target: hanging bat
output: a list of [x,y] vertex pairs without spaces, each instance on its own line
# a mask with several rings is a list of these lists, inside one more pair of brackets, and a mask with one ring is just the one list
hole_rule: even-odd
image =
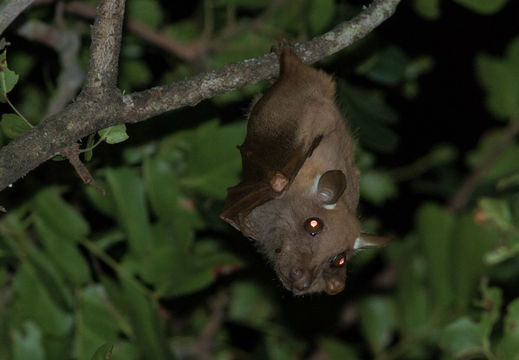
[[360,234],[360,224],[356,214],[359,197],[359,172],[353,160],[353,150],[354,142],[335,103],[335,83],[332,77],[322,71],[311,68],[300,61],[291,46],[283,46],[279,53],[280,74],[278,79],[254,105],[249,115],[246,139],[239,148],[242,157],[243,179],[238,185],[229,188],[223,211],[220,217],[258,244],[260,249],[270,261],[283,285],[297,295],[323,291],[332,295],[341,292],[345,288],[346,272],[346,263],[356,250],[384,245],[387,239]]

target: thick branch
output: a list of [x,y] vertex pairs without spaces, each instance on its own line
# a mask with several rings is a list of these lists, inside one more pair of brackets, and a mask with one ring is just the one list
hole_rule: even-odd
[[101,0],[97,8],[97,15],[92,31],[92,42],[86,81],[83,91],[87,93],[92,92],[92,96],[102,97],[108,95],[103,91],[111,91],[116,88],[118,72],[118,64],[122,34],[122,29],[124,14],[124,8],[125,0]]
[[4,0],[0,8],[0,34],[2,34],[5,30],[18,15],[22,12],[30,5],[35,1],[33,0]]
[[[17,138],[0,150],[0,191],[45,161],[82,138],[100,129],[117,124],[142,121],[162,113],[185,106],[193,106],[203,100],[258,81],[275,77],[278,72],[278,64],[273,54],[228,65],[218,70],[198,75],[186,80],[168,85],[154,88],[126,96],[122,100],[117,96],[101,96],[85,90],[98,88],[98,93],[114,94],[117,71],[117,57],[119,53],[119,42],[114,43],[115,38],[120,40],[120,27],[122,15],[122,0],[103,0],[98,11],[101,16],[94,25],[92,52],[86,87],[78,100],[63,110]],[[295,46],[297,51],[304,61],[314,62],[347,46],[368,33],[393,14],[400,0],[374,0],[371,6],[351,21],[346,22],[320,37]],[[115,27],[107,25],[111,18],[117,23]]]

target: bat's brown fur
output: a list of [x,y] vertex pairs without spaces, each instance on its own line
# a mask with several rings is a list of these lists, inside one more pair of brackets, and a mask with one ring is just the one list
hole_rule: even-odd
[[[255,104],[250,114],[246,139],[240,147],[243,170],[243,182],[228,189],[228,194],[221,217],[247,236],[255,240],[271,262],[284,286],[297,294],[325,291],[330,294],[335,294],[343,290],[346,277],[346,260],[352,255],[356,241],[360,236],[360,226],[356,213],[359,197],[359,172],[353,161],[353,141],[346,127],[346,123],[335,104],[335,83],[331,76],[322,71],[314,69],[302,63],[289,46],[285,46],[280,53],[280,77]],[[323,225],[321,231],[314,234],[307,232],[305,224],[312,218],[319,219]]]

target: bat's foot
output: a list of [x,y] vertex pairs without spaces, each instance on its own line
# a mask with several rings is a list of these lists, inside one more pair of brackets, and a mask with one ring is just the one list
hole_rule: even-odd
[[285,48],[290,49],[293,51],[293,43],[286,39],[281,39],[277,44],[272,46],[270,51],[273,53],[275,53],[278,57],[279,58],[283,52]]

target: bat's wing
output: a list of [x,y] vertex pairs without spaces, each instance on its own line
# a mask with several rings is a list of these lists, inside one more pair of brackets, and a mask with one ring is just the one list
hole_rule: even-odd
[[273,158],[269,158],[269,147],[254,151],[244,147],[241,148],[244,176],[243,181],[237,185],[229,188],[223,210],[220,217],[227,222],[242,232],[246,223],[246,218],[253,209],[281,195],[288,187],[294,179],[306,160],[320,143],[322,136],[320,135],[314,138],[310,145],[305,148],[301,145],[290,150],[281,156],[278,154]]

